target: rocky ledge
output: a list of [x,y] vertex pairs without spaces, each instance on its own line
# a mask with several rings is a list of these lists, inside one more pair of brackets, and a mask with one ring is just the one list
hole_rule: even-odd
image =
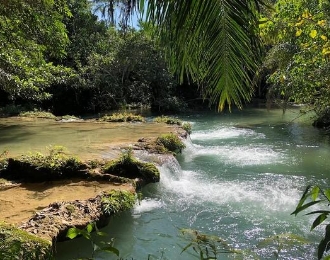
[[[149,183],[159,181],[159,172],[155,164],[163,162],[161,158],[155,163],[141,162],[133,157],[133,150],[145,151],[149,153],[157,154],[157,158],[172,156],[176,153],[181,151],[185,146],[180,139],[187,137],[187,133],[180,128],[177,132],[162,136],[156,140],[146,138],[142,138],[128,149],[124,147],[119,148],[128,150],[119,159],[100,163],[93,167],[86,166],[86,164],[74,161],[74,165],[78,165],[79,177],[84,176],[84,179],[99,180],[117,181],[130,183],[132,188],[128,190],[112,190],[104,192],[92,198],[85,200],[65,201],[52,203],[47,207],[36,213],[27,221],[17,227],[4,223],[0,223],[0,259],[12,259],[12,255],[19,256],[14,259],[49,259],[53,252],[56,242],[65,240],[67,231],[72,227],[81,228],[85,227],[90,223],[94,223],[99,227],[105,226],[108,222],[109,218],[112,214],[132,208],[135,202],[136,189],[141,187]],[[52,179],[58,176],[63,180],[63,168],[54,168],[47,170],[43,160],[38,159],[36,164],[29,158],[24,157],[22,162],[18,159],[1,160],[0,165],[0,178],[10,179],[11,177],[16,180],[25,180],[21,175],[23,168],[27,168],[34,181],[40,176],[44,176],[45,171],[52,175]],[[56,153],[57,159],[61,158],[70,162],[70,171],[72,170],[72,158],[63,158]],[[47,157],[50,161],[53,168],[54,165],[52,159]],[[43,161],[42,167],[38,164]],[[69,177],[73,175],[70,172]],[[43,172],[39,171],[43,168]]]

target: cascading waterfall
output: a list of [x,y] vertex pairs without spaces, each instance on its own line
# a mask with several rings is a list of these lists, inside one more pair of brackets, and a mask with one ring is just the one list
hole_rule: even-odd
[[[315,132],[298,124],[293,125],[274,122],[265,124],[257,122],[256,127],[247,119],[249,127],[244,128],[244,120],[234,115],[220,121],[218,116],[200,118],[196,116],[188,119],[194,122],[193,135],[185,141],[186,149],[176,159],[169,157],[159,168],[161,172],[161,183],[149,185],[143,189],[143,199],[137,204],[132,212],[128,212],[114,218],[105,230],[116,239],[116,245],[124,259],[148,259],[149,254],[156,257],[150,259],[159,259],[163,252],[165,259],[175,260],[180,259],[187,260],[200,258],[192,251],[180,253],[189,242],[179,236],[180,228],[187,228],[223,238],[231,247],[249,252],[245,259],[255,259],[256,254],[260,259],[274,259],[274,253],[277,249],[276,235],[289,238],[281,243],[280,259],[315,259],[315,250],[323,232],[320,228],[311,234],[310,227],[313,217],[305,216],[294,217],[290,214],[294,209],[306,185],[316,181],[323,184],[328,182],[326,175],[329,168],[329,146],[320,142]],[[290,240],[290,233],[306,238],[307,243]],[[217,259],[232,259],[232,255],[224,254]],[[274,243],[262,243],[268,238],[274,238]],[[318,169],[319,175],[310,173],[311,168]],[[309,136],[303,139],[296,132]],[[149,159],[142,156],[145,161]],[[241,126],[236,126],[238,121]]]

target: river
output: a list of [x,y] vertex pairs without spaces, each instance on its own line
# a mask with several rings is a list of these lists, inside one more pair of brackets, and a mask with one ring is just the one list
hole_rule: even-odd
[[[306,185],[315,183],[329,187],[330,155],[330,140],[323,130],[319,130],[312,127],[308,116],[299,117],[299,109],[289,109],[283,116],[281,110],[268,111],[264,109],[251,108],[231,113],[200,113],[180,118],[191,123],[194,131],[186,142],[186,148],[183,153],[161,167],[161,182],[156,184],[150,184],[142,190],[142,198],[132,211],[123,213],[112,218],[109,225],[102,230],[110,237],[95,238],[103,240],[115,238],[115,245],[124,259],[153,259],[199,259],[198,255],[190,248],[181,253],[182,249],[191,242],[180,235],[180,229],[192,229],[202,233],[223,238],[231,248],[243,250],[244,256],[225,253],[218,255],[218,259],[274,259],[274,252],[279,252],[279,259],[316,259],[315,250],[323,234],[322,227],[310,232],[312,217],[301,214],[296,217],[291,215]],[[81,238],[73,241],[58,243],[56,259],[72,259],[90,254],[90,242]],[[275,237],[294,238],[292,234],[304,237],[307,241],[293,240],[280,242],[280,252]],[[113,255],[99,252],[95,259],[118,259]]]

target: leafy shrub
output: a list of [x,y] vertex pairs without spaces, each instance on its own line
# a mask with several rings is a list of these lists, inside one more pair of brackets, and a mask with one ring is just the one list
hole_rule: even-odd
[[145,122],[145,118],[144,117],[140,115],[136,115],[132,113],[115,113],[111,115],[106,115],[100,118],[99,121],[114,122]]
[[156,142],[158,145],[162,145],[165,149],[171,152],[178,153],[178,152],[180,153],[185,147],[184,143],[182,142],[178,136],[172,133],[168,133],[170,134],[164,134],[158,137],[156,141]]
[[180,126],[182,125],[182,121],[176,118],[165,116],[161,115],[163,116],[156,117],[154,120],[154,122],[160,123],[164,123],[173,125],[175,124]]
[[190,123],[186,122],[185,121],[182,125],[182,128],[189,134],[191,134],[192,130],[192,125]]
[[108,162],[104,167],[104,173],[107,173],[128,178],[133,179],[137,178],[141,178],[147,182],[155,182],[159,181],[159,171],[156,166],[151,163],[147,163],[139,161],[133,157],[132,149],[127,151],[123,152],[119,159]]
[[128,191],[113,190],[103,195],[102,200],[102,208],[104,212],[108,215],[122,211],[124,211],[130,209],[134,206],[136,197],[135,194],[132,193]]
[[30,111],[28,111],[19,113],[20,118],[21,117],[38,118],[52,119],[56,119],[56,116],[49,112],[44,111],[40,111],[35,109],[36,110]]

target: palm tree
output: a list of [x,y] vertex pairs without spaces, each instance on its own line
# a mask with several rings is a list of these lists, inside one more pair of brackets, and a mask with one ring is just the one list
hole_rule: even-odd
[[[108,0],[109,12],[113,14],[115,4],[120,2],[126,16],[137,10],[146,11],[146,19],[157,26],[161,42],[166,47],[167,58],[174,71],[183,79],[186,75],[199,84],[202,93],[205,98],[210,98],[211,103],[217,103],[220,111],[228,104],[230,109],[232,103],[241,108],[244,101],[250,100],[254,89],[251,81],[251,77],[256,69],[260,55],[260,46],[258,36],[258,12],[263,0],[139,0]],[[99,2],[101,0],[93,0]]]

